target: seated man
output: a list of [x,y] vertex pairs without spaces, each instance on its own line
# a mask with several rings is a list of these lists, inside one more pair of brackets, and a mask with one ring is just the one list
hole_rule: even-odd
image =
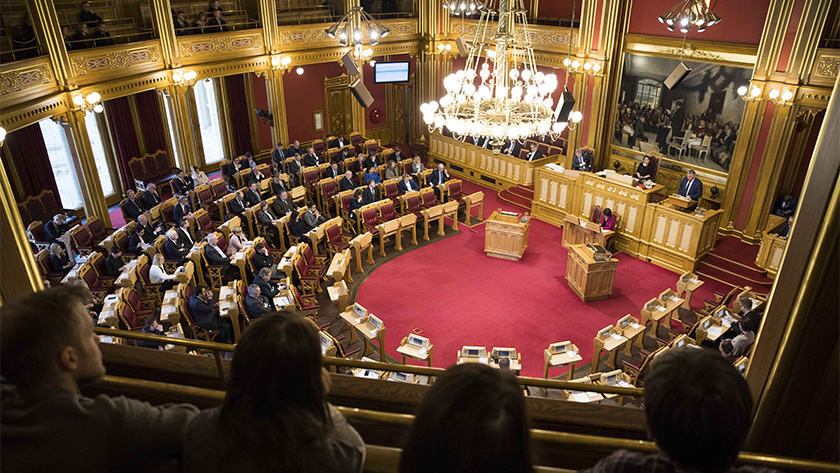
[[173,193],[177,195],[183,196],[187,195],[188,191],[192,190],[189,183],[183,170],[177,168],[176,173],[176,177],[172,180],[173,188]]
[[276,148],[272,152],[272,162],[275,166],[278,171],[283,169],[284,162],[288,156],[282,142],[278,142]]
[[220,317],[218,309],[218,303],[213,304],[212,297],[212,293],[208,287],[198,286],[195,291],[189,302],[189,306],[190,314],[197,325],[206,330],[220,332],[216,339],[217,341],[225,343],[233,343],[232,330],[232,325],[229,319]]
[[304,223],[311,229],[316,227],[326,221],[325,217],[322,216],[317,209],[315,202],[310,201],[307,205],[307,210],[303,216]]
[[255,167],[252,172],[247,175],[247,181],[249,186],[254,183],[258,183],[267,178],[260,170]]
[[368,186],[364,189],[363,194],[362,203],[365,205],[378,201],[379,197],[378,190],[376,186],[376,182],[372,179],[367,180]]
[[736,359],[747,353],[749,349],[755,341],[755,334],[754,332],[755,328],[754,323],[751,319],[743,318],[738,323],[740,334],[732,339],[732,347],[733,345],[732,356]]
[[296,210],[296,206],[289,196],[287,191],[281,190],[279,196],[272,202],[271,207],[274,215],[279,218],[288,214],[295,210]]
[[397,163],[399,163],[405,159],[406,159],[406,156],[401,153],[401,148],[398,146],[394,148],[394,151],[388,158],[389,161],[393,161]]
[[299,140],[294,140],[293,144],[288,150],[287,156],[291,156],[300,155],[304,153],[304,152],[300,144]]
[[788,217],[792,216],[796,208],[797,200],[791,194],[786,194],[778,198],[774,207],[774,214],[780,216],[784,217]]
[[572,169],[574,170],[588,172],[592,170],[592,161],[591,157],[588,153],[584,154],[582,149],[576,149],[573,158]]
[[398,184],[398,188],[401,194],[404,194],[411,191],[419,191],[419,187],[415,180],[412,179],[410,175],[404,173],[402,180]]
[[111,248],[109,256],[105,259],[105,272],[108,277],[119,277],[125,265],[124,264],[121,258],[122,254],[119,246],[115,244]]
[[3,391],[0,424],[4,446],[2,462],[3,471],[75,472],[138,471],[138,460],[142,459],[141,469],[160,470],[176,463],[182,455],[184,430],[198,411],[195,407],[186,404],[158,406],[120,396],[116,397],[101,395],[91,398],[81,395],[80,388],[99,381],[105,374],[98,338],[93,330],[94,324],[85,307],[93,299],[87,289],[77,285],[67,285],[21,296],[7,302],[0,311],[0,357],[2,364]]
[[255,267],[255,271],[261,271],[265,268],[269,272],[271,279],[286,279],[286,274],[278,270],[275,262],[268,249],[263,242],[259,242],[254,247],[253,262]]
[[256,319],[261,317],[270,312],[270,309],[268,299],[260,294],[260,286],[251,284],[247,289],[246,306],[250,319]]
[[128,250],[130,254],[137,255],[141,254],[144,250],[152,246],[145,242],[146,237],[145,236],[146,231],[143,226],[137,225],[132,235],[129,240]]
[[529,161],[535,161],[541,159],[543,156],[541,152],[540,152],[536,143],[531,143],[530,146],[530,150],[531,150],[528,154],[526,160]]
[[308,167],[317,166],[320,164],[320,160],[314,151],[314,147],[309,147],[306,155],[303,159],[304,165]]
[[192,33],[189,23],[186,21],[184,11],[178,11],[174,23],[174,27],[176,36],[188,35]]
[[214,266],[221,266],[222,275],[226,273],[231,269],[231,262],[222,249],[218,245],[218,237],[214,232],[207,236],[207,244],[205,248],[205,255],[210,264]]
[[141,213],[137,220],[138,224],[137,227],[140,228],[141,227],[145,229],[144,238],[144,242],[148,244],[152,244],[158,236],[163,234],[162,226],[160,223],[154,227],[150,224],[146,215]]
[[[694,201],[698,201],[702,197],[703,191],[703,186],[701,181],[696,178],[695,170],[688,170],[686,177],[683,178],[679,184],[678,195],[687,197]],[[687,210],[693,210],[698,205],[694,204]]]
[[520,153],[521,149],[520,144],[516,141],[512,141],[506,140],[500,151],[503,154],[509,155],[511,156],[518,157]]
[[183,219],[179,221],[177,230],[178,236],[178,241],[179,245],[184,246],[187,252],[190,250],[195,243],[196,238],[192,231],[189,220]]
[[182,265],[186,256],[190,249],[190,248],[178,241],[179,236],[177,231],[175,229],[171,229],[166,232],[167,240],[163,246],[164,257],[168,260],[177,260],[178,265]]
[[90,28],[94,28],[103,20],[98,14],[94,13],[91,6],[89,1],[85,1],[81,3],[81,10],[79,14],[79,22],[86,24]]
[[181,196],[178,204],[173,209],[173,218],[175,222],[179,222],[183,219],[193,217],[192,209],[187,196]]
[[259,187],[256,182],[251,182],[248,190],[245,194],[245,198],[249,208],[258,205],[262,200]]
[[261,296],[267,298],[271,310],[277,310],[274,304],[273,298],[279,294],[280,292],[279,284],[270,282],[272,274],[272,269],[269,267],[264,267],[259,269],[251,284],[259,287]]
[[141,200],[145,209],[150,210],[155,206],[161,204],[161,199],[157,191],[155,184],[151,183],[147,187],[141,198]]
[[648,429],[661,452],[652,454],[619,450],[598,462],[594,467],[582,471],[586,473],[659,471],[724,472],[741,471],[732,467],[749,433],[752,411],[752,399],[746,382],[739,372],[719,354],[711,350],[682,347],[665,352],[653,361],[644,386],[644,406]]
[[341,175],[337,163],[333,162],[330,166],[331,167],[327,168],[324,176],[326,178],[335,179],[339,177]]
[[97,31],[93,34],[93,38],[95,39],[94,43],[96,47],[101,47],[114,45],[114,41],[111,37],[111,34],[107,30],[107,26],[103,21],[99,21],[97,25],[98,26]]
[[353,172],[349,170],[346,171],[344,177],[340,181],[340,190],[343,191],[351,190],[356,188],[356,183],[353,177]]
[[244,198],[244,194],[240,190],[236,190],[234,198],[230,202],[230,206],[231,212],[236,216],[241,218],[239,219],[244,219],[243,213],[246,209],[248,205]]
[[439,186],[443,184],[450,179],[450,176],[446,170],[444,164],[440,163],[437,169],[432,172],[430,176],[430,184],[433,186]]
[[123,208],[127,217],[133,220],[140,216],[145,211],[144,205],[137,198],[134,190],[129,189],[126,193],[126,200]]
[[279,222],[278,218],[272,213],[266,201],[264,201],[259,204],[259,209],[257,212],[256,216],[258,224],[263,227],[272,245],[279,245],[281,236],[279,231],[275,224],[275,223]]
[[47,222],[44,228],[46,238],[49,243],[58,242],[63,248],[65,244],[57,241],[61,237],[69,230],[69,226],[66,223],[66,216],[63,214],[55,214],[51,220]]
[[787,238],[794,221],[794,217],[792,215],[788,217],[788,220],[778,227],[778,231],[777,236]]

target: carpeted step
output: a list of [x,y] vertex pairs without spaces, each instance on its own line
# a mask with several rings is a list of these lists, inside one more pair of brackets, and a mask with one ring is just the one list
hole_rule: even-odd
[[518,186],[515,186],[507,189],[505,189],[509,192],[516,195],[528,200],[532,201],[534,197],[534,193],[533,190],[526,189]]
[[768,293],[772,286],[772,279],[769,284],[751,279],[745,278],[709,264],[704,260],[698,268],[697,273],[702,276],[701,279],[705,278],[709,278],[734,286],[741,286],[739,287],[749,286],[759,293]]
[[717,267],[737,274],[747,279],[754,279],[766,283],[772,284],[772,280],[766,277],[766,272],[764,269],[754,266],[751,267],[712,253],[709,253],[704,260],[709,264]]
[[507,190],[503,190],[498,193],[499,199],[506,202],[529,211],[531,210],[531,200],[510,192]]
[[754,267],[754,262],[758,254],[759,246],[746,243],[735,237],[729,236],[720,236],[717,241],[715,249],[710,253],[750,267]]

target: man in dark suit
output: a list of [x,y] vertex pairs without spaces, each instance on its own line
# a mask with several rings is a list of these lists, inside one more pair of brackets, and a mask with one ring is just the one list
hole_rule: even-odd
[[538,149],[538,147],[536,143],[531,143],[530,146],[530,151],[527,156],[527,161],[535,161],[540,159],[544,156],[542,154]]
[[364,189],[362,199],[362,203],[365,205],[378,201],[379,199],[375,181],[369,178],[368,182],[368,186]]
[[501,153],[516,157],[518,157],[521,151],[521,147],[518,142],[514,141],[508,141],[501,147]]
[[187,219],[181,219],[179,223],[177,230],[178,236],[178,241],[180,245],[185,247],[188,252],[192,247],[195,243],[196,239],[191,230],[190,223]]
[[279,246],[281,242],[281,235],[275,223],[278,223],[278,217],[273,214],[267,202],[260,202],[259,209],[256,214],[257,223],[263,227],[269,241],[273,245]]
[[313,147],[309,147],[306,155],[303,160],[305,166],[309,167],[316,166],[320,165],[320,159],[315,153]]
[[304,165],[299,154],[294,154],[294,160],[289,163],[289,172],[290,180],[293,186],[297,186],[301,184],[301,177],[299,173],[303,169]]
[[[47,222],[44,228],[45,234],[47,241],[51,243],[56,241],[69,230],[69,226],[65,223],[67,218],[62,214],[56,214],[51,220]],[[58,242],[64,247],[63,243]]]
[[235,157],[228,166],[228,172],[231,186],[236,186],[235,174],[242,170],[245,166],[239,157]]
[[189,302],[190,314],[197,325],[206,330],[211,331],[218,331],[221,333],[217,336],[216,340],[229,343],[234,342],[231,336],[232,326],[230,320],[221,318],[218,313],[218,306],[212,302],[212,292],[207,288],[199,285]]
[[302,155],[304,152],[300,145],[299,140],[294,140],[293,145],[289,147],[288,151],[287,156]]
[[190,248],[182,244],[179,240],[178,230],[171,229],[166,232],[167,239],[163,246],[164,257],[168,260],[176,260],[179,265],[183,264],[184,259]]
[[265,179],[266,177],[260,169],[254,168],[252,172],[247,175],[247,182],[250,186],[251,183],[258,183]]
[[183,219],[188,217],[192,217],[192,209],[189,202],[189,198],[186,196],[181,196],[178,205],[175,206],[173,210],[173,217],[175,222],[179,222]]
[[174,23],[174,27],[176,36],[189,35],[192,31],[188,21],[186,21],[184,11],[178,11]]
[[295,210],[295,206],[294,202],[290,199],[287,191],[281,191],[280,195],[274,200],[272,204],[272,208],[273,214],[279,218],[286,215],[291,212]]
[[145,228],[139,225],[135,227],[135,230],[131,237],[129,241],[129,245],[128,252],[134,255],[138,255],[142,253],[144,248],[150,246],[144,241],[145,237]]
[[671,133],[672,137],[676,137],[682,133],[685,120],[685,112],[682,107],[682,102],[676,102],[676,108],[671,118]]
[[253,284],[247,287],[248,294],[245,299],[246,306],[250,319],[257,319],[269,313],[271,308],[269,299],[261,294],[261,287]]
[[186,195],[189,190],[192,190],[189,185],[188,181],[185,179],[185,175],[184,171],[179,169],[176,173],[176,176],[173,180],[173,190],[175,194],[180,195]]
[[163,234],[162,228],[160,224],[154,227],[149,223],[148,219],[145,214],[141,214],[137,220],[138,224],[137,227],[141,227],[145,229],[144,236],[144,242],[151,245],[158,236]]
[[109,256],[105,259],[105,272],[107,276],[113,277],[117,277],[121,274],[124,264],[121,258],[122,254],[118,245],[112,245]]
[[340,190],[343,191],[354,189],[356,187],[356,183],[353,178],[353,172],[350,170],[346,171],[344,177],[340,181]]
[[328,167],[326,171],[324,177],[334,179],[339,177],[340,173],[338,169],[338,165],[336,163],[332,163],[329,168]]
[[247,204],[241,191],[237,190],[235,193],[235,197],[230,202],[230,208],[232,213],[236,216],[243,218],[243,212],[245,211]]
[[343,136],[338,136],[338,137],[328,143],[329,148],[342,148],[349,143],[348,142]]
[[230,260],[221,249],[218,245],[218,237],[215,233],[208,235],[207,240],[208,243],[205,248],[205,255],[210,264],[216,266],[222,266],[222,274],[227,273],[231,266],[230,264]]
[[288,156],[283,146],[282,142],[278,142],[276,148],[272,152],[272,161],[276,166],[278,170],[283,170],[283,164]]
[[781,237],[787,238],[789,234],[791,228],[793,224],[794,217],[791,215],[786,222],[779,227],[778,236]]
[[114,41],[110,34],[107,30],[107,25],[103,21],[99,21],[97,25],[98,27],[96,32],[94,32],[93,37],[95,39],[94,43],[96,47],[101,47],[114,45]]
[[368,158],[364,160],[364,169],[369,169],[372,167],[377,167],[381,164],[376,153],[371,153]]
[[281,280],[286,278],[286,274],[278,270],[275,262],[268,249],[262,241],[254,246],[253,260],[255,271],[262,271],[264,268],[270,276],[271,279]]
[[263,200],[260,194],[258,184],[253,181],[249,186],[249,190],[245,194],[245,199],[249,207],[252,207],[259,204]]
[[481,137],[476,140],[475,145],[484,148],[489,148],[490,146],[490,139],[487,137]]
[[136,218],[146,210],[140,200],[137,199],[134,190],[128,190],[126,193],[126,200],[124,204],[123,203],[123,208],[127,217],[132,220],[136,219]]
[[222,17],[222,12],[221,8],[217,8],[213,10],[213,17],[208,20],[205,29],[205,33],[211,32],[225,32],[227,29],[226,25],[226,21]]
[[589,172],[591,169],[592,164],[591,157],[587,152],[585,155],[581,149],[577,149],[574,154],[573,159],[573,164],[572,168],[573,170]]
[[411,191],[419,191],[419,187],[417,183],[412,179],[410,175],[404,173],[403,178],[399,183],[398,187],[402,195]]
[[[703,186],[701,181],[697,179],[694,170],[687,170],[687,176],[682,179],[679,185],[678,195],[688,197],[693,201],[697,201],[703,196]],[[696,204],[689,208],[689,211],[696,207]]]
[[254,278],[252,284],[258,286],[260,289],[260,294],[268,299],[271,310],[277,310],[272,299],[280,293],[279,283],[271,283],[272,270],[268,267],[262,267]]
[[397,147],[394,148],[394,153],[391,154],[388,158],[389,161],[393,161],[399,164],[402,160],[406,159],[406,158],[401,152],[401,148],[397,146]]
[[430,182],[432,186],[438,186],[443,184],[451,178],[447,172],[443,163],[440,163],[437,169],[432,172],[430,176]]
[[141,198],[142,203],[144,208],[150,210],[155,206],[161,204],[161,199],[156,189],[156,185],[152,183],[147,186],[147,187]]

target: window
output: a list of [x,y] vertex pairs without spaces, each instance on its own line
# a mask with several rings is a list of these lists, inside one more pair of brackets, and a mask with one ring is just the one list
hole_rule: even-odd
[[113,181],[108,160],[102,140],[98,123],[95,112],[87,111],[85,115],[85,122],[91,146],[104,196],[108,197],[114,193]]
[[644,105],[648,105],[652,107],[659,107],[660,96],[662,84],[656,81],[649,79],[641,79],[637,85],[636,102]]
[[215,85],[212,79],[208,79],[198,83],[194,88],[195,95],[204,155],[205,164],[209,164],[218,162],[224,159],[224,150],[222,140],[222,132],[219,115],[219,111],[216,96]]
[[81,192],[72,155],[67,140],[67,136],[62,126],[48,118],[39,122],[57,185],[62,206],[69,209],[83,207],[83,202]]
[[168,93],[163,93],[163,99],[164,109],[167,126],[168,131],[170,135],[170,140],[172,147],[173,157],[177,166],[181,169],[187,170],[186,168],[181,160],[180,143],[176,128],[176,119],[175,112],[173,107],[172,98]]

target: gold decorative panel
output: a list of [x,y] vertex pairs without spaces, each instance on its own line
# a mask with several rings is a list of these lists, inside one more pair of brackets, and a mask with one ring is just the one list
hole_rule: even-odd
[[31,64],[13,69],[0,71],[0,95],[4,96],[12,93],[47,84],[53,81],[51,69],[47,59],[45,57],[39,64]]
[[70,56],[74,74],[78,77],[89,73],[115,71],[145,64],[162,63],[159,45],[155,43],[140,47],[130,48],[113,47],[109,48],[97,48],[71,52]]
[[[299,45],[304,44],[309,46],[321,47],[313,43],[331,43],[322,45],[323,47],[330,46],[334,46],[336,39],[327,37],[324,26],[300,25],[302,26],[294,26],[284,27],[279,33],[281,44],[288,45]],[[386,39],[402,35],[415,35],[418,31],[416,21],[397,20],[399,21],[385,21],[381,23],[392,29],[391,32]],[[363,41],[368,42],[367,35],[365,31]]]
[[[533,47],[538,50],[554,50],[561,47],[568,48],[570,37],[568,28],[549,27],[540,25],[529,25],[528,34],[530,40]],[[475,36],[478,24],[477,20],[456,22],[452,28],[453,33],[463,36],[467,41],[471,41]],[[525,40],[520,30],[517,30],[516,41],[521,42]],[[496,23],[491,21],[491,30],[495,31],[496,27]]]
[[181,57],[206,56],[222,53],[240,53],[244,52],[257,53],[263,52],[263,41],[261,33],[238,34],[237,35],[227,34],[216,36],[200,36],[195,39],[179,39],[178,46]]

